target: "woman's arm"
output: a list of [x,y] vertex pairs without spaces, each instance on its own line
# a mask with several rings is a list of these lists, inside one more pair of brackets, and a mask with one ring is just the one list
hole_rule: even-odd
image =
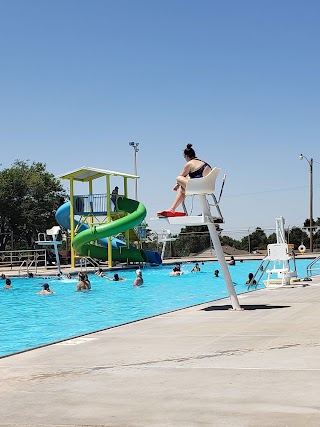
[[[177,178],[180,176],[184,177],[183,178],[187,177],[187,176],[189,173],[191,168],[190,166],[190,162],[187,162],[184,167],[183,170]],[[175,191],[179,190],[180,184],[177,183],[172,189]]]
[[191,167],[190,163],[192,162],[187,162],[184,167],[183,170],[179,176],[181,176],[185,177],[189,174]]

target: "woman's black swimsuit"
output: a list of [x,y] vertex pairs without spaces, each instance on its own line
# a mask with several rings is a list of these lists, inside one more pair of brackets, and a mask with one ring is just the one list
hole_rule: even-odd
[[[197,170],[193,172],[189,172],[189,176],[191,179],[195,178],[199,178],[203,177],[203,172],[206,167],[207,166],[211,168],[211,167],[208,163],[204,162],[204,164]],[[199,160],[198,158],[197,160]]]

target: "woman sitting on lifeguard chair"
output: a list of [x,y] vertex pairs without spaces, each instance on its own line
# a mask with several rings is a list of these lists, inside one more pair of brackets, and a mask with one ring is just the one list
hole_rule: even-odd
[[157,212],[157,217],[164,217],[183,216],[186,214],[183,212],[176,212],[177,207],[184,202],[185,198],[185,190],[189,179],[200,178],[208,175],[212,169],[210,165],[204,161],[197,158],[194,149],[192,148],[192,144],[188,144],[184,152],[184,157],[187,162],[184,167],[180,175],[176,178],[177,182],[173,189],[174,191],[178,191],[176,197],[172,205],[169,209],[163,211]]

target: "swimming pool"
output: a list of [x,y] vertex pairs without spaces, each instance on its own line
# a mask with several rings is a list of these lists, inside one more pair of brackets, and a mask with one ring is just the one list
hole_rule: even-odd
[[[30,279],[12,278],[13,290],[3,290],[5,280],[0,281],[1,321],[0,356],[6,355],[75,336],[163,313],[222,298],[228,296],[225,284],[222,277],[214,277],[213,272],[217,269],[221,271],[218,262],[207,262],[202,266],[200,262],[201,272],[191,273],[194,263],[182,264],[183,277],[169,277],[172,266],[166,266],[143,269],[144,285],[138,288],[133,287],[135,270],[118,271],[119,275],[127,280],[118,282],[109,281],[102,277],[90,275],[92,290],[88,292],[75,292],[77,279],[58,280],[54,279],[46,280],[37,277]],[[249,272],[255,273],[261,261],[245,261],[229,268],[238,295],[247,291],[246,281]],[[297,260],[298,277],[306,276],[306,268],[310,260]],[[36,295],[45,281],[55,293],[54,295]],[[111,272],[106,275],[111,278],[114,274]],[[258,288],[264,288],[263,284],[259,284]]]

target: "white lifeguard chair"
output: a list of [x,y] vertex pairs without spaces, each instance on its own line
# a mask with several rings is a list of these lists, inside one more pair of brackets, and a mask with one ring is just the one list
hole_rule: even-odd
[[[284,225],[286,220],[282,216],[276,219],[276,233],[277,243],[267,245],[267,255],[262,261],[248,286],[248,291],[254,280],[258,283],[265,273],[267,274],[267,280],[263,280],[264,285],[267,287],[279,287],[290,284],[292,279],[297,277],[295,258],[295,254],[293,250],[293,245],[290,245],[286,242]],[[277,278],[271,278],[272,274],[277,274]],[[273,263],[272,268],[268,268],[270,264]],[[293,262],[293,269],[290,267]]]
[[[289,253],[289,248],[287,243],[279,243],[275,244],[269,244],[267,247],[267,255],[265,259],[273,263],[273,267],[266,270],[267,275],[267,279],[265,282],[265,287],[277,287],[287,285],[289,285],[292,278],[297,277],[296,269],[292,270],[290,268],[290,262],[293,258],[291,253]],[[277,278],[272,280],[271,276],[274,274],[277,274]]]
[[158,240],[159,243],[163,243],[161,256],[162,260],[164,259],[165,251],[167,242],[171,242],[176,240],[176,238],[174,237],[172,237],[171,231],[166,229],[162,228],[162,237],[159,239]]
[[[264,281],[266,287],[277,287],[291,284],[290,283],[291,279],[297,277],[297,273],[296,269],[294,256],[294,252],[290,252],[290,248],[286,241],[284,227],[285,221],[284,217],[276,218],[276,230],[277,244],[269,244],[267,247],[267,255],[265,259],[270,262],[273,262],[273,268],[269,269],[265,269],[268,276],[266,281]],[[294,263],[294,269],[291,271],[290,264],[291,259]],[[277,274],[277,278],[272,280],[271,276],[273,274]]]
[[[266,272],[268,276],[266,282],[266,287],[268,287],[272,284],[273,285],[279,285],[283,286],[285,284],[290,284],[290,277],[286,276],[289,270],[288,262],[290,258],[288,252],[288,245],[285,243],[280,243],[278,244],[269,244],[267,247],[267,255],[266,259],[274,263],[272,269],[267,269]],[[277,274],[278,278],[271,282],[271,274]]]
[[46,229],[46,233],[39,233],[38,235],[38,239],[35,243],[39,245],[49,246],[53,246],[55,254],[56,260],[56,265],[58,269],[58,274],[61,274],[60,259],[58,249],[58,244],[59,246],[62,242],[63,241],[58,241],[57,238],[61,230],[60,226],[54,226],[50,229]]
[[[186,196],[198,196],[202,210],[202,214],[194,216],[193,215],[189,215],[184,206],[186,216],[168,217],[163,218],[173,225],[207,225],[214,248],[220,265],[230,298],[233,310],[241,310],[241,309],[238,299],[223,252],[217,229],[215,224],[223,223],[224,222],[219,205],[224,185],[226,178],[226,174],[224,176],[218,201],[214,193],[217,179],[221,169],[216,167],[209,172],[209,174],[201,178],[189,179],[185,191]],[[213,216],[211,212],[211,207],[215,208],[218,216]],[[208,202],[208,197],[212,196],[213,204]]]

